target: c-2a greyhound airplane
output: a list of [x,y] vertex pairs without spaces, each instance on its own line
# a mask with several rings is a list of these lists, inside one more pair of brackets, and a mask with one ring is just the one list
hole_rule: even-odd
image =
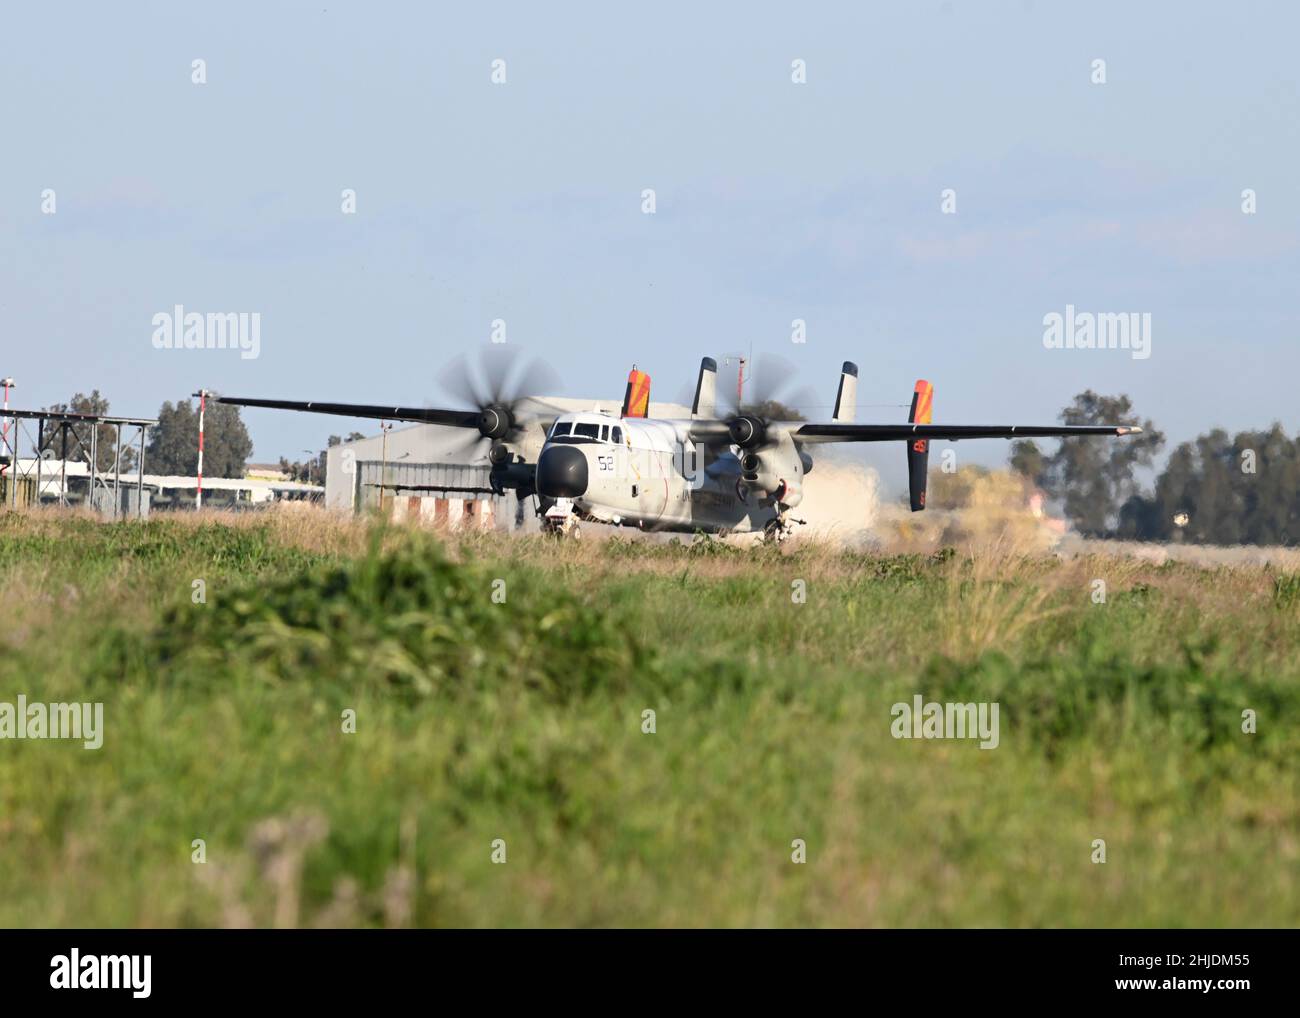
[[[485,389],[463,374],[462,395],[477,408],[468,410],[308,402],[220,397],[220,402],[241,406],[274,408],[392,421],[429,423],[466,429],[471,445],[485,445],[493,492],[514,489],[520,499],[535,497],[544,529],[564,536],[579,537],[579,521],[655,531],[724,534],[762,533],[766,539],[782,539],[797,521],[788,515],[803,499],[804,478],[814,467],[812,448],[830,442],[898,442],[906,446],[911,510],[925,509],[930,441],[981,438],[1124,436],[1142,430],[1132,426],[933,425],[933,386],[925,380],[916,381],[907,423],[855,423],[858,369],[852,362],[844,362],[829,422],[778,421],[741,407],[717,416],[717,363],[707,356],[701,362],[690,418],[648,418],[650,378],[633,367],[619,417],[599,411],[567,412],[508,383],[509,366],[498,359]],[[402,491],[423,490],[417,485],[400,485]]]

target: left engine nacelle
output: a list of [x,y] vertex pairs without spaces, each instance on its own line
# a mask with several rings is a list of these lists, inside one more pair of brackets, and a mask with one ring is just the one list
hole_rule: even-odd
[[750,488],[769,494],[777,493],[783,486],[782,478],[778,475],[766,458],[759,454],[750,452],[744,455],[741,460],[742,473],[743,479]]

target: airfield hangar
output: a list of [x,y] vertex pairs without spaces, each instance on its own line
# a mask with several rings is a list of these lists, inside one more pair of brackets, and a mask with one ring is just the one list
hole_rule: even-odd
[[[536,526],[530,502],[520,502],[512,490],[501,496],[490,494],[489,467],[485,459],[486,445],[475,445],[463,429],[423,424],[395,425],[385,436],[381,433],[330,447],[326,454],[325,507],[339,511],[362,512],[379,507],[381,489],[385,508],[397,519],[453,525],[511,530]],[[618,416],[621,401],[543,397],[560,411],[597,410]],[[690,408],[668,403],[650,403],[650,417],[687,417]]]

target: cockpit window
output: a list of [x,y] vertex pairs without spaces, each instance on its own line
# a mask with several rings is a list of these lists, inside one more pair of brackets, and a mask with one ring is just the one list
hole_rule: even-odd
[[[576,422],[567,421],[556,423],[549,436],[549,440],[562,444],[582,444],[608,442],[610,429],[610,425],[593,422]],[[615,427],[615,431],[621,430]]]
[[611,438],[614,444],[622,444],[623,439],[622,434],[622,429],[617,426],[612,427]]

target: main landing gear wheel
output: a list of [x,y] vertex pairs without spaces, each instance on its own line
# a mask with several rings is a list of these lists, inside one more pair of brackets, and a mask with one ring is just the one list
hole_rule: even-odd
[[569,539],[576,541],[581,540],[581,532],[578,522],[571,520],[564,522],[557,522],[547,519],[543,524],[543,532],[559,540]]

